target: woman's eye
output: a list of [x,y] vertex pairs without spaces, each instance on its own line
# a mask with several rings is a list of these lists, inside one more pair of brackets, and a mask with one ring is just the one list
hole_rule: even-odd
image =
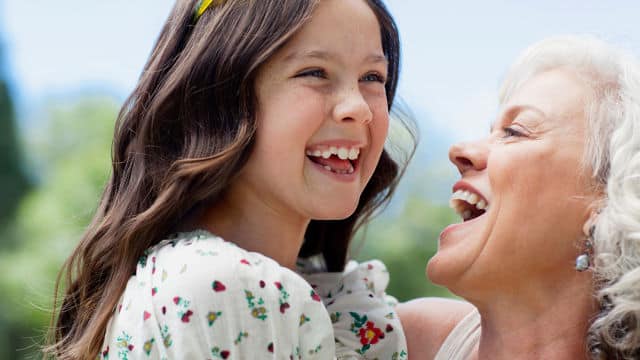
[[386,83],[386,78],[383,76],[377,73],[368,73],[362,77],[362,81],[373,82],[378,82],[384,84]]
[[298,77],[312,77],[323,78],[327,78],[327,75],[325,71],[321,69],[309,69],[311,70],[306,70],[295,76]]
[[503,138],[514,137],[521,137],[525,135],[521,132],[512,127],[506,127],[502,129],[503,131]]

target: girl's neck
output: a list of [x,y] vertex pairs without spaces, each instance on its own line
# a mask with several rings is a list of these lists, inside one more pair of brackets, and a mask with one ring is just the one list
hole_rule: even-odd
[[196,225],[233,243],[246,250],[260,253],[276,261],[282,266],[295,270],[296,260],[304,239],[305,232],[310,220],[279,212],[261,201],[256,197],[237,199],[231,194],[229,194],[222,199],[204,210],[197,220]]
[[540,291],[535,294],[517,291],[492,297],[491,300],[477,304],[482,320],[482,332],[476,359],[490,359],[494,360],[509,359],[586,359],[586,336],[590,319],[597,309],[592,295],[591,283],[575,279],[571,279],[562,286],[556,286],[548,291]]

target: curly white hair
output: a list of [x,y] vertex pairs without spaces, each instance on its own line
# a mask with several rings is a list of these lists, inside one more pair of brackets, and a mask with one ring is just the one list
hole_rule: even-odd
[[595,295],[601,304],[601,311],[591,324],[587,341],[592,359],[640,359],[640,63],[633,55],[594,37],[573,35],[549,38],[533,45],[523,52],[507,74],[500,93],[500,102],[504,103],[523,83],[536,74],[558,68],[571,70],[587,81],[593,90],[594,98],[586,99],[587,135],[583,166],[592,171],[594,191],[603,191],[604,196],[599,208],[600,212],[595,221],[593,275],[597,286]]

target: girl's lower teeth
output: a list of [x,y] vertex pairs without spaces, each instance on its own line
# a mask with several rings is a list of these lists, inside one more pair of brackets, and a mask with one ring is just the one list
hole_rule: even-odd
[[325,165],[324,168],[325,170],[330,171],[334,173],[341,174],[350,174],[354,172],[354,170],[352,166],[350,169],[344,170],[335,170],[333,169],[329,166]]

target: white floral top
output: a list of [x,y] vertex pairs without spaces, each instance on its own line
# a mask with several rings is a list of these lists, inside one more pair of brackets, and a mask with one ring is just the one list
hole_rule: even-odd
[[[301,276],[259,253],[249,252],[204,231],[182,233],[149,249],[139,261],[135,275],[131,277],[108,325],[100,359],[387,359],[407,359],[406,341],[398,318],[384,291],[388,283],[388,272],[379,260],[361,264],[349,263],[344,273],[315,273]],[[309,271],[309,263],[301,264]]]

